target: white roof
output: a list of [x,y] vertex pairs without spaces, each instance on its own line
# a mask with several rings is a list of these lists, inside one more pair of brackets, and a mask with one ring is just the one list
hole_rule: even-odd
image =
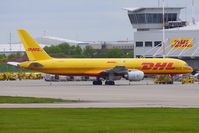
[[[46,46],[55,45],[60,44],[65,42],[73,45],[82,45],[82,46],[86,44],[88,44],[88,42],[77,41],[68,39],[65,39],[57,37],[45,36],[46,37],[36,38],[36,40],[43,49]],[[22,52],[25,51],[25,50],[22,44],[20,43],[13,43],[12,42],[11,47],[10,49],[10,44],[0,44],[0,53],[18,52]]]
[[136,11],[142,9],[141,7],[134,7],[132,8],[123,8],[124,10],[131,11]]
[[[135,7],[131,8],[122,8],[125,10],[135,12],[140,10],[151,9],[162,9],[162,7]],[[182,9],[185,7],[165,7],[165,9]]]
[[75,44],[80,44],[85,43],[85,42],[73,40],[67,39],[57,37],[47,36],[43,36],[45,37],[41,37],[47,39],[55,40],[59,41],[64,42]]

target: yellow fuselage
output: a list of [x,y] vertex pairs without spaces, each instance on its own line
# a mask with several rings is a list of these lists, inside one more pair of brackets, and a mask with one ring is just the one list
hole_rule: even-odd
[[[96,76],[100,76],[101,72],[105,71],[106,70],[111,69],[117,66],[125,66],[127,69],[132,70],[134,69],[143,71],[146,74],[181,74],[190,73],[193,71],[191,67],[187,65],[184,61],[176,59],[166,58],[149,58],[151,59],[143,58],[95,58],[91,59],[85,58],[86,59],[81,58],[77,59],[72,58],[70,59],[57,59],[53,58],[53,59],[34,61],[30,61],[24,62],[20,64],[20,67],[24,68],[52,74],[69,75],[81,75]],[[33,66],[29,65],[32,63],[38,63],[42,66]]]

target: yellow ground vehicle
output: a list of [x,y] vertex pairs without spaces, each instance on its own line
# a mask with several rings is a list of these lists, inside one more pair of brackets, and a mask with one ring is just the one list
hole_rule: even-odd
[[31,79],[31,73],[24,73],[24,79]]
[[19,80],[24,79],[42,79],[43,77],[41,73],[33,73],[27,72],[25,73],[18,73],[18,76]]
[[33,79],[42,79],[43,77],[41,73],[31,73],[31,74],[30,78]]
[[2,81],[6,80],[6,76],[5,73],[0,73],[0,81]]
[[157,75],[154,80],[154,83],[157,84],[173,84],[173,79],[171,75]]
[[20,80],[24,79],[24,73],[22,72],[18,72],[17,74],[18,76],[19,81]]
[[9,72],[4,72],[6,73],[0,73],[0,80],[17,80],[17,74]]
[[17,80],[18,77],[17,76],[15,73],[11,73],[8,78],[8,80]]
[[42,79],[43,77],[41,73],[31,73],[27,72],[29,73],[19,72],[15,73],[9,72],[3,72],[5,73],[0,73],[0,81],[7,80],[15,80],[20,79],[18,80],[27,79]]
[[18,72],[17,74],[18,76],[19,81],[20,80],[25,79],[29,79],[29,73],[27,76],[26,73],[22,72]]
[[183,84],[190,83],[194,83],[194,78],[190,76],[188,77],[186,77],[182,78],[181,83]]

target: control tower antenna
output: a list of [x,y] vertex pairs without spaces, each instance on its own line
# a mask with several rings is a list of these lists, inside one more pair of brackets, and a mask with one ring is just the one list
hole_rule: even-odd
[[12,45],[11,47],[12,41],[12,35],[10,31],[9,36],[9,49],[11,52],[12,49]]
[[195,24],[195,15],[194,14],[195,4],[194,0],[192,0],[192,24]]
[[163,26],[162,37],[163,41],[162,39],[162,46],[163,52],[162,50],[163,54],[162,52],[163,56],[163,58],[164,58],[166,54],[165,53],[165,0],[162,0],[162,11],[163,9],[162,16]]

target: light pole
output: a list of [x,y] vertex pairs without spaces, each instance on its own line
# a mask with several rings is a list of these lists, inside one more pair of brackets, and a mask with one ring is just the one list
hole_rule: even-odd
[[165,58],[165,2],[166,1],[162,0],[162,17],[163,25],[162,38],[162,44],[163,52],[162,50],[163,58]]

